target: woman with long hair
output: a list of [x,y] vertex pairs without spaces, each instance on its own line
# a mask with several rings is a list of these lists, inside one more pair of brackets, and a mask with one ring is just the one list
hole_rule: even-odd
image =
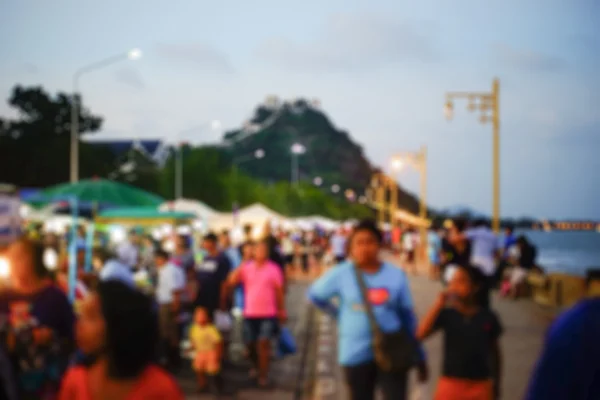
[[59,397],[60,400],[81,400],[104,399],[119,400],[168,399],[178,400],[185,398],[173,379],[156,364],[157,355],[158,329],[157,319],[151,298],[123,283],[115,280],[107,280],[99,283],[96,291],[87,298],[82,305],[76,331],[77,343],[82,352],[90,359],[89,365],[72,367],[66,374]]

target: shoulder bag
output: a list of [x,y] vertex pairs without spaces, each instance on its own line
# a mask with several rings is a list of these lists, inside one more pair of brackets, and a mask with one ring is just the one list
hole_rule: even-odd
[[363,274],[355,265],[354,270],[361,294],[363,302],[368,318],[373,338],[372,342],[376,365],[382,370],[386,372],[406,372],[418,364],[420,357],[418,345],[415,337],[408,330],[406,324],[402,324],[402,328],[395,332],[387,333],[382,331],[375,317],[372,306],[369,301],[367,293],[368,289],[365,282]]

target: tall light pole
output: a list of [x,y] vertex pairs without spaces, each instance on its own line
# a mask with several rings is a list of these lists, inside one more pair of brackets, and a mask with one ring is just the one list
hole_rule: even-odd
[[405,165],[409,165],[417,170],[420,175],[419,217],[422,223],[420,227],[420,241],[424,249],[427,250],[428,243],[427,226],[425,225],[427,218],[427,185],[428,181],[427,170],[427,146],[422,146],[420,150],[416,152],[403,152],[399,153],[392,158],[392,168],[398,170],[402,169]]
[[383,226],[385,222],[385,217],[386,207],[392,216],[397,206],[393,205],[393,201],[387,202],[387,192],[391,184],[392,192],[395,188],[393,184],[393,180],[388,178],[383,172],[377,172],[372,175],[368,192],[368,199],[371,204],[374,205],[377,210],[379,226]]
[[142,54],[139,49],[133,49],[128,52],[119,54],[88,65],[77,70],[73,76],[73,97],[71,101],[71,109],[70,158],[70,179],[71,183],[77,183],[79,179],[79,93],[79,80],[81,76],[95,70],[100,69],[124,60],[136,60],[140,58]]
[[239,165],[249,161],[255,160],[259,160],[265,157],[265,151],[261,148],[257,149],[251,154],[239,157],[233,159],[232,163],[233,187],[234,199],[232,205],[232,211],[234,214],[235,219],[235,214],[239,206],[237,196],[238,173],[238,169]]
[[450,92],[446,94],[446,103],[444,111],[446,116],[449,121],[453,116],[453,100],[457,98],[468,99],[468,111],[474,111],[478,108],[481,113],[480,118],[481,123],[491,122],[493,129],[493,147],[492,151],[493,173],[493,181],[492,200],[493,216],[492,221],[493,225],[493,229],[497,234],[500,229],[500,140],[499,133],[500,125],[499,102],[499,96],[500,86],[499,79],[494,78],[491,92],[486,93],[466,92]]
[[299,181],[299,171],[298,158],[300,155],[305,153],[306,149],[302,144],[298,143],[294,143],[290,149],[292,155],[291,160],[292,165],[291,166],[291,183],[295,186],[297,186]]
[[175,194],[174,199],[176,200],[182,198],[183,194],[182,192],[183,188],[183,151],[184,143],[182,142],[177,145],[175,157],[175,186],[174,190]]

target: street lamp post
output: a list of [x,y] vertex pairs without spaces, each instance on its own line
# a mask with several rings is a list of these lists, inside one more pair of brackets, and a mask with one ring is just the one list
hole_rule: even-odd
[[265,157],[265,151],[261,148],[257,149],[251,154],[239,157],[233,159],[232,163],[233,187],[234,200],[232,204],[232,211],[234,215],[238,207],[237,193],[238,177],[238,169],[239,165],[249,161],[261,159]]
[[428,181],[427,170],[427,146],[422,146],[420,150],[416,152],[402,152],[393,157],[392,162],[392,167],[397,170],[401,169],[404,165],[408,164],[417,170],[420,175],[420,185],[419,208],[419,216],[423,224],[420,227],[420,241],[422,244],[424,249],[427,249],[428,243],[427,228],[424,224],[427,218],[427,185]]
[[175,200],[182,198],[183,194],[182,192],[183,188],[183,149],[184,143],[180,142],[182,143],[178,143],[175,156],[175,173],[176,177],[175,182]]
[[386,193],[387,187],[389,183],[386,175],[380,172],[377,172],[372,175],[370,184],[370,188],[368,192],[371,202],[377,210],[378,218],[378,222],[381,227],[385,222],[386,198]]
[[298,143],[294,143],[290,149],[292,155],[291,160],[292,165],[291,166],[291,183],[297,187],[299,180],[299,159],[298,161],[299,156],[305,153],[306,149],[302,144]]
[[81,76],[88,73],[128,59],[133,60],[139,59],[143,53],[138,49],[133,49],[128,52],[116,55],[85,66],[77,70],[73,76],[73,97],[71,103],[71,110],[70,157],[70,179],[71,183],[77,183],[79,179],[79,94],[79,81]]
[[500,86],[499,79],[493,79],[492,91],[487,93],[463,92],[450,92],[446,94],[445,116],[450,120],[453,116],[453,100],[457,98],[464,98],[468,99],[468,109],[474,112],[477,108],[481,111],[480,121],[483,123],[491,122],[493,129],[493,188],[492,193],[493,225],[493,229],[497,234],[500,229],[500,141],[499,132],[500,126],[499,103],[499,96]]

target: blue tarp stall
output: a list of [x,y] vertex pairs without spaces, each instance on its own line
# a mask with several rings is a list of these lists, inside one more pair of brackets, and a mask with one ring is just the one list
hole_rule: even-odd
[[[69,246],[68,250],[69,256],[68,281],[68,295],[71,302],[75,302],[75,293],[77,277],[77,244],[75,239],[77,235],[77,222],[79,215],[79,201],[77,197],[73,196],[45,196],[41,191],[32,195],[28,199],[29,202],[48,203],[54,203],[58,202],[67,204],[71,211],[72,221]],[[86,254],[86,262],[89,260],[91,264],[91,242],[88,242],[86,246],[89,249],[90,255]]]
[[14,185],[0,183],[0,246],[4,246],[9,244],[21,235],[20,201]]

